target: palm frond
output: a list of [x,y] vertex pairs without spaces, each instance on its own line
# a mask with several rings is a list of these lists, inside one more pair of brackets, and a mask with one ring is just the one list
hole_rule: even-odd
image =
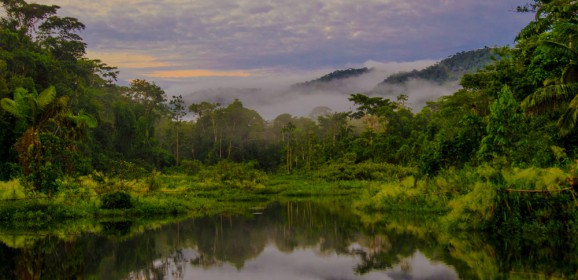
[[18,107],[16,102],[13,100],[8,98],[4,98],[0,101],[0,105],[2,108],[4,110],[12,115],[17,118],[22,118],[22,115]]
[[91,128],[95,128],[98,124],[98,122],[96,118],[92,115],[83,111],[79,111],[78,115],[73,116],[73,119],[79,127],[80,126],[86,125],[86,127]]
[[524,99],[521,104],[523,108],[531,112],[542,112],[550,110],[556,110],[566,106],[578,93],[578,83],[571,84],[560,84],[547,86],[538,90]]
[[554,35],[553,33],[554,36],[562,41],[566,41],[571,38],[572,38],[573,41],[578,40],[578,39],[574,36],[578,34],[578,27],[575,23],[567,22],[559,22],[554,25],[553,30],[555,30]]
[[566,135],[572,131],[575,128],[576,122],[578,118],[578,97],[577,95],[570,103],[567,109],[557,122],[557,125],[559,129],[561,135]]
[[21,119],[24,118],[29,117],[30,105],[29,106],[30,97],[30,93],[26,89],[22,88],[17,88],[14,93],[14,98],[12,99],[8,98],[4,98],[0,101],[2,105],[0,105],[3,109],[11,114],[17,118]]
[[569,47],[567,43],[565,42],[563,43],[555,41],[549,40],[541,40],[540,42],[542,46],[544,46],[550,49],[555,55],[560,56],[569,56],[574,58],[578,57],[578,52],[576,49]]
[[49,86],[48,88],[41,92],[39,96],[37,98],[37,104],[39,109],[42,110],[56,99],[56,91],[54,86]]

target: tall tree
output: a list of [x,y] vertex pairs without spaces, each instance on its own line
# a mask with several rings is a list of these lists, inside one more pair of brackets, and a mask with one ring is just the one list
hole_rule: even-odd
[[561,73],[550,77],[545,80],[543,86],[524,100],[522,106],[532,112],[541,112],[561,109],[565,110],[559,119],[558,124],[561,134],[565,135],[571,132],[574,128],[576,124],[578,115],[578,25],[573,23],[564,22],[555,25],[553,30],[542,35],[540,46],[553,57],[562,57],[565,61]]
[[486,130],[487,134],[482,140],[479,152],[479,157],[483,160],[487,160],[499,157],[505,155],[507,162],[511,163],[511,155],[515,144],[522,136],[521,126],[524,122],[520,106],[514,98],[510,89],[506,86],[502,90],[498,99],[491,105],[489,119]]
[[185,105],[181,94],[178,96],[172,96],[170,103],[169,101],[170,111],[171,117],[175,124],[176,132],[176,165],[179,166],[179,129],[184,117],[186,116]]

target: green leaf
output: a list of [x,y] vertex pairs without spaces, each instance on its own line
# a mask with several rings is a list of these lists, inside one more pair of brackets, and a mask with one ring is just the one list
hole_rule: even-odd
[[578,96],[576,96],[570,103],[570,104],[567,109],[558,121],[557,125],[560,131],[561,136],[562,135],[566,135],[570,133],[574,128],[576,124],[578,116]]
[[3,109],[17,118],[22,118],[22,116],[16,102],[15,101],[8,98],[3,98],[0,102],[1,106]]
[[41,92],[37,99],[38,109],[42,110],[51,103],[53,102],[56,97],[56,91],[54,86],[51,86]]
[[92,115],[81,111],[77,116],[77,124],[84,123],[89,128],[93,128],[97,127],[98,123],[97,119]]

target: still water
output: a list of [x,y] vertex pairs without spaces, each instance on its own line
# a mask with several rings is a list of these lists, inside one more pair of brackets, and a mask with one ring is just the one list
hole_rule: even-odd
[[249,209],[245,214],[224,214],[208,217],[193,218],[144,230],[139,222],[131,221],[101,222],[92,232],[71,236],[55,233],[42,236],[22,236],[14,233],[1,235],[0,256],[0,279],[258,279],[524,279],[572,278],[576,276],[577,252],[573,242],[560,241],[535,244],[536,241],[517,239],[506,241],[473,234],[443,232],[437,229],[434,219],[422,216],[363,214],[351,208],[349,202],[323,202],[275,203],[263,208]]

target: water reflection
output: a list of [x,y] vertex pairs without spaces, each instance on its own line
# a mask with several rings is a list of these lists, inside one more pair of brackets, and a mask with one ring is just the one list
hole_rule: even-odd
[[142,232],[136,223],[127,221],[101,222],[97,233],[79,235],[71,238],[41,237],[34,239],[20,235],[0,235],[0,279],[58,279],[79,278],[102,279],[475,279],[520,278],[530,275],[573,277],[576,273],[576,248],[572,242],[559,242],[546,247],[541,244],[528,245],[525,241],[495,240],[479,235],[436,232],[432,219],[416,216],[369,217],[351,210],[346,203],[299,202],[271,205],[256,215],[223,215],[191,219]]

